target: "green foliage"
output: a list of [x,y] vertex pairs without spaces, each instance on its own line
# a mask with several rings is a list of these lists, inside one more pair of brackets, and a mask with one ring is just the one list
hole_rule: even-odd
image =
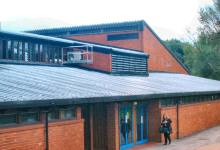
[[214,0],[214,5],[201,9],[200,14],[200,18],[201,26],[198,30],[199,33],[198,38],[193,44],[189,43],[182,42],[178,40],[173,40],[165,41],[166,46],[172,50],[183,63],[188,67],[191,72],[192,75],[200,76],[202,77],[220,80],[220,0]]
[[181,62],[184,62],[183,56],[184,57],[183,47],[184,43],[179,40],[175,39],[170,39],[172,40],[168,40],[164,41],[164,43],[175,55]]
[[[195,49],[196,49],[193,54],[193,58],[194,58],[191,68],[192,72],[192,74],[204,77],[220,80],[220,28],[220,0],[215,0],[214,2],[214,6],[211,6],[201,9],[200,14],[200,21],[202,26],[198,29],[199,33],[198,39],[194,44]],[[191,58],[186,58],[189,59]]]

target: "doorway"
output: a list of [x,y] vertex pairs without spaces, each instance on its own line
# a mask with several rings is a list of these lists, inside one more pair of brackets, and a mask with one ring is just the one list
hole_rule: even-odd
[[120,104],[119,111],[119,121],[120,137],[120,148],[121,150],[126,149],[133,146],[134,145],[133,138],[133,120],[132,105],[126,104],[122,104],[121,106]]
[[138,104],[136,107],[136,134],[137,139],[136,140],[136,144],[140,144],[147,143],[148,141],[148,120],[147,105],[143,104]]

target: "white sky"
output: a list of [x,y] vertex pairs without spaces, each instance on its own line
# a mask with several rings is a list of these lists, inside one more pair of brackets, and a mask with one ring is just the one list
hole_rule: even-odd
[[2,23],[2,29],[9,30],[26,30],[51,27],[70,26],[103,23],[128,21],[144,19],[162,39],[167,39],[174,38],[183,39],[187,38],[187,28],[194,32],[198,24],[198,12],[201,7],[208,4],[211,4],[212,0],[0,0],[0,20]]

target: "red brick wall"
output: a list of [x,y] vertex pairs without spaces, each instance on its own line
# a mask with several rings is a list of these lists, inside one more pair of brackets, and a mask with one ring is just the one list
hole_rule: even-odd
[[[192,104],[180,105],[179,108],[179,136],[182,137],[188,136],[200,131],[219,125],[220,125],[220,100],[216,101],[214,101],[204,102]],[[165,113],[172,119],[173,123],[172,122],[173,129],[173,133],[172,138],[176,138],[176,112],[176,107],[163,107],[165,108],[161,108],[161,116]]]
[[[0,128],[0,150],[33,150],[44,150],[45,148],[45,132],[44,134],[45,129],[44,124],[40,123],[42,124],[26,125],[16,127]],[[82,120],[68,120],[70,121],[65,121],[50,123],[49,126],[49,149],[52,150],[84,150],[84,132],[83,125],[84,121]]]
[[102,71],[111,72],[112,67],[111,62],[111,56],[110,54],[106,54],[95,52],[93,52],[93,63],[91,64],[87,64],[81,65],[87,68],[100,70]]
[[198,104],[185,105],[181,106],[179,114],[180,114],[180,136],[183,137],[202,130],[219,125],[220,125],[220,100],[218,101],[206,102]]
[[45,149],[44,136],[44,125],[42,124],[37,124],[35,125],[25,125],[18,127],[4,128],[0,128],[0,150],[43,150]]
[[[142,36],[140,31],[125,31],[123,32],[111,33],[95,34],[78,35],[76,35],[68,37],[67,38],[78,40],[80,40],[84,41],[97,43],[120,47],[133,49],[142,50],[141,37]],[[107,35],[110,34],[116,34],[131,33],[135,33],[133,32],[139,33],[139,39],[122,40],[110,41],[107,40]]]
[[168,51],[158,40],[152,33],[148,28],[144,27],[143,36],[143,43],[144,51],[150,55],[149,62],[149,70],[154,71],[161,71],[172,72],[176,72],[181,73],[188,74],[187,72],[177,61]]
[[71,120],[67,121],[58,122],[54,123],[50,123],[49,128],[49,149],[52,150],[84,150],[84,121],[82,120]]

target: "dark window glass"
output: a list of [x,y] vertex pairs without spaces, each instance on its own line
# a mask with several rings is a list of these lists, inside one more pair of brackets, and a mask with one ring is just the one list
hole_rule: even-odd
[[42,62],[43,62],[43,46],[42,43],[39,47],[39,53],[40,51],[39,57],[39,61]]
[[20,116],[20,122],[23,123],[34,123],[39,121],[39,114],[36,112],[27,112],[25,113],[21,113]]
[[107,35],[107,40],[110,41],[121,40],[125,40],[138,39],[139,38],[139,34],[137,33],[128,33],[126,34],[115,34]]
[[18,42],[17,41],[13,41],[13,48],[14,60],[18,60]]
[[62,53],[61,48],[58,48],[58,62],[61,63],[62,63]]
[[39,60],[39,49],[38,44],[35,44],[35,61],[38,62]]
[[23,57],[22,52],[22,42],[17,43],[19,44],[18,48],[19,52],[18,50],[19,54],[18,59],[21,60],[22,60]]
[[51,120],[55,120],[59,119],[59,111],[52,111],[48,113],[48,120],[50,121]]
[[49,54],[48,47],[49,46],[45,45],[43,47],[43,61],[45,62],[49,62]]
[[24,55],[24,59],[26,62],[29,61],[29,50],[28,43],[26,41],[25,44],[24,48],[25,48],[24,53],[25,57]]
[[54,48],[54,63],[58,63],[58,58],[59,60],[58,55],[58,48]]
[[3,57],[3,42],[0,38],[0,59],[4,58]]
[[7,48],[7,41],[5,40],[4,39],[2,44],[3,52],[3,59],[7,59],[8,55]]
[[34,52],[34,45],[31,43],[29,43],[29,61],[35,61],[33,60]]
[[8,59],[12,59],[12,43],[9,39],[9,41],[7,41],[7,47]]
[[53,63],[54,59],[54,48],[52,47],[50,47],[48,48],[49,52],[49,63]]
[[76,110],[72,108],[73,109],[66,109],[60,110],[61,118],[62,119],[76,119]]
[[12,124],[16,124],[16,114],[0,114],[0,125],[7,125]]

